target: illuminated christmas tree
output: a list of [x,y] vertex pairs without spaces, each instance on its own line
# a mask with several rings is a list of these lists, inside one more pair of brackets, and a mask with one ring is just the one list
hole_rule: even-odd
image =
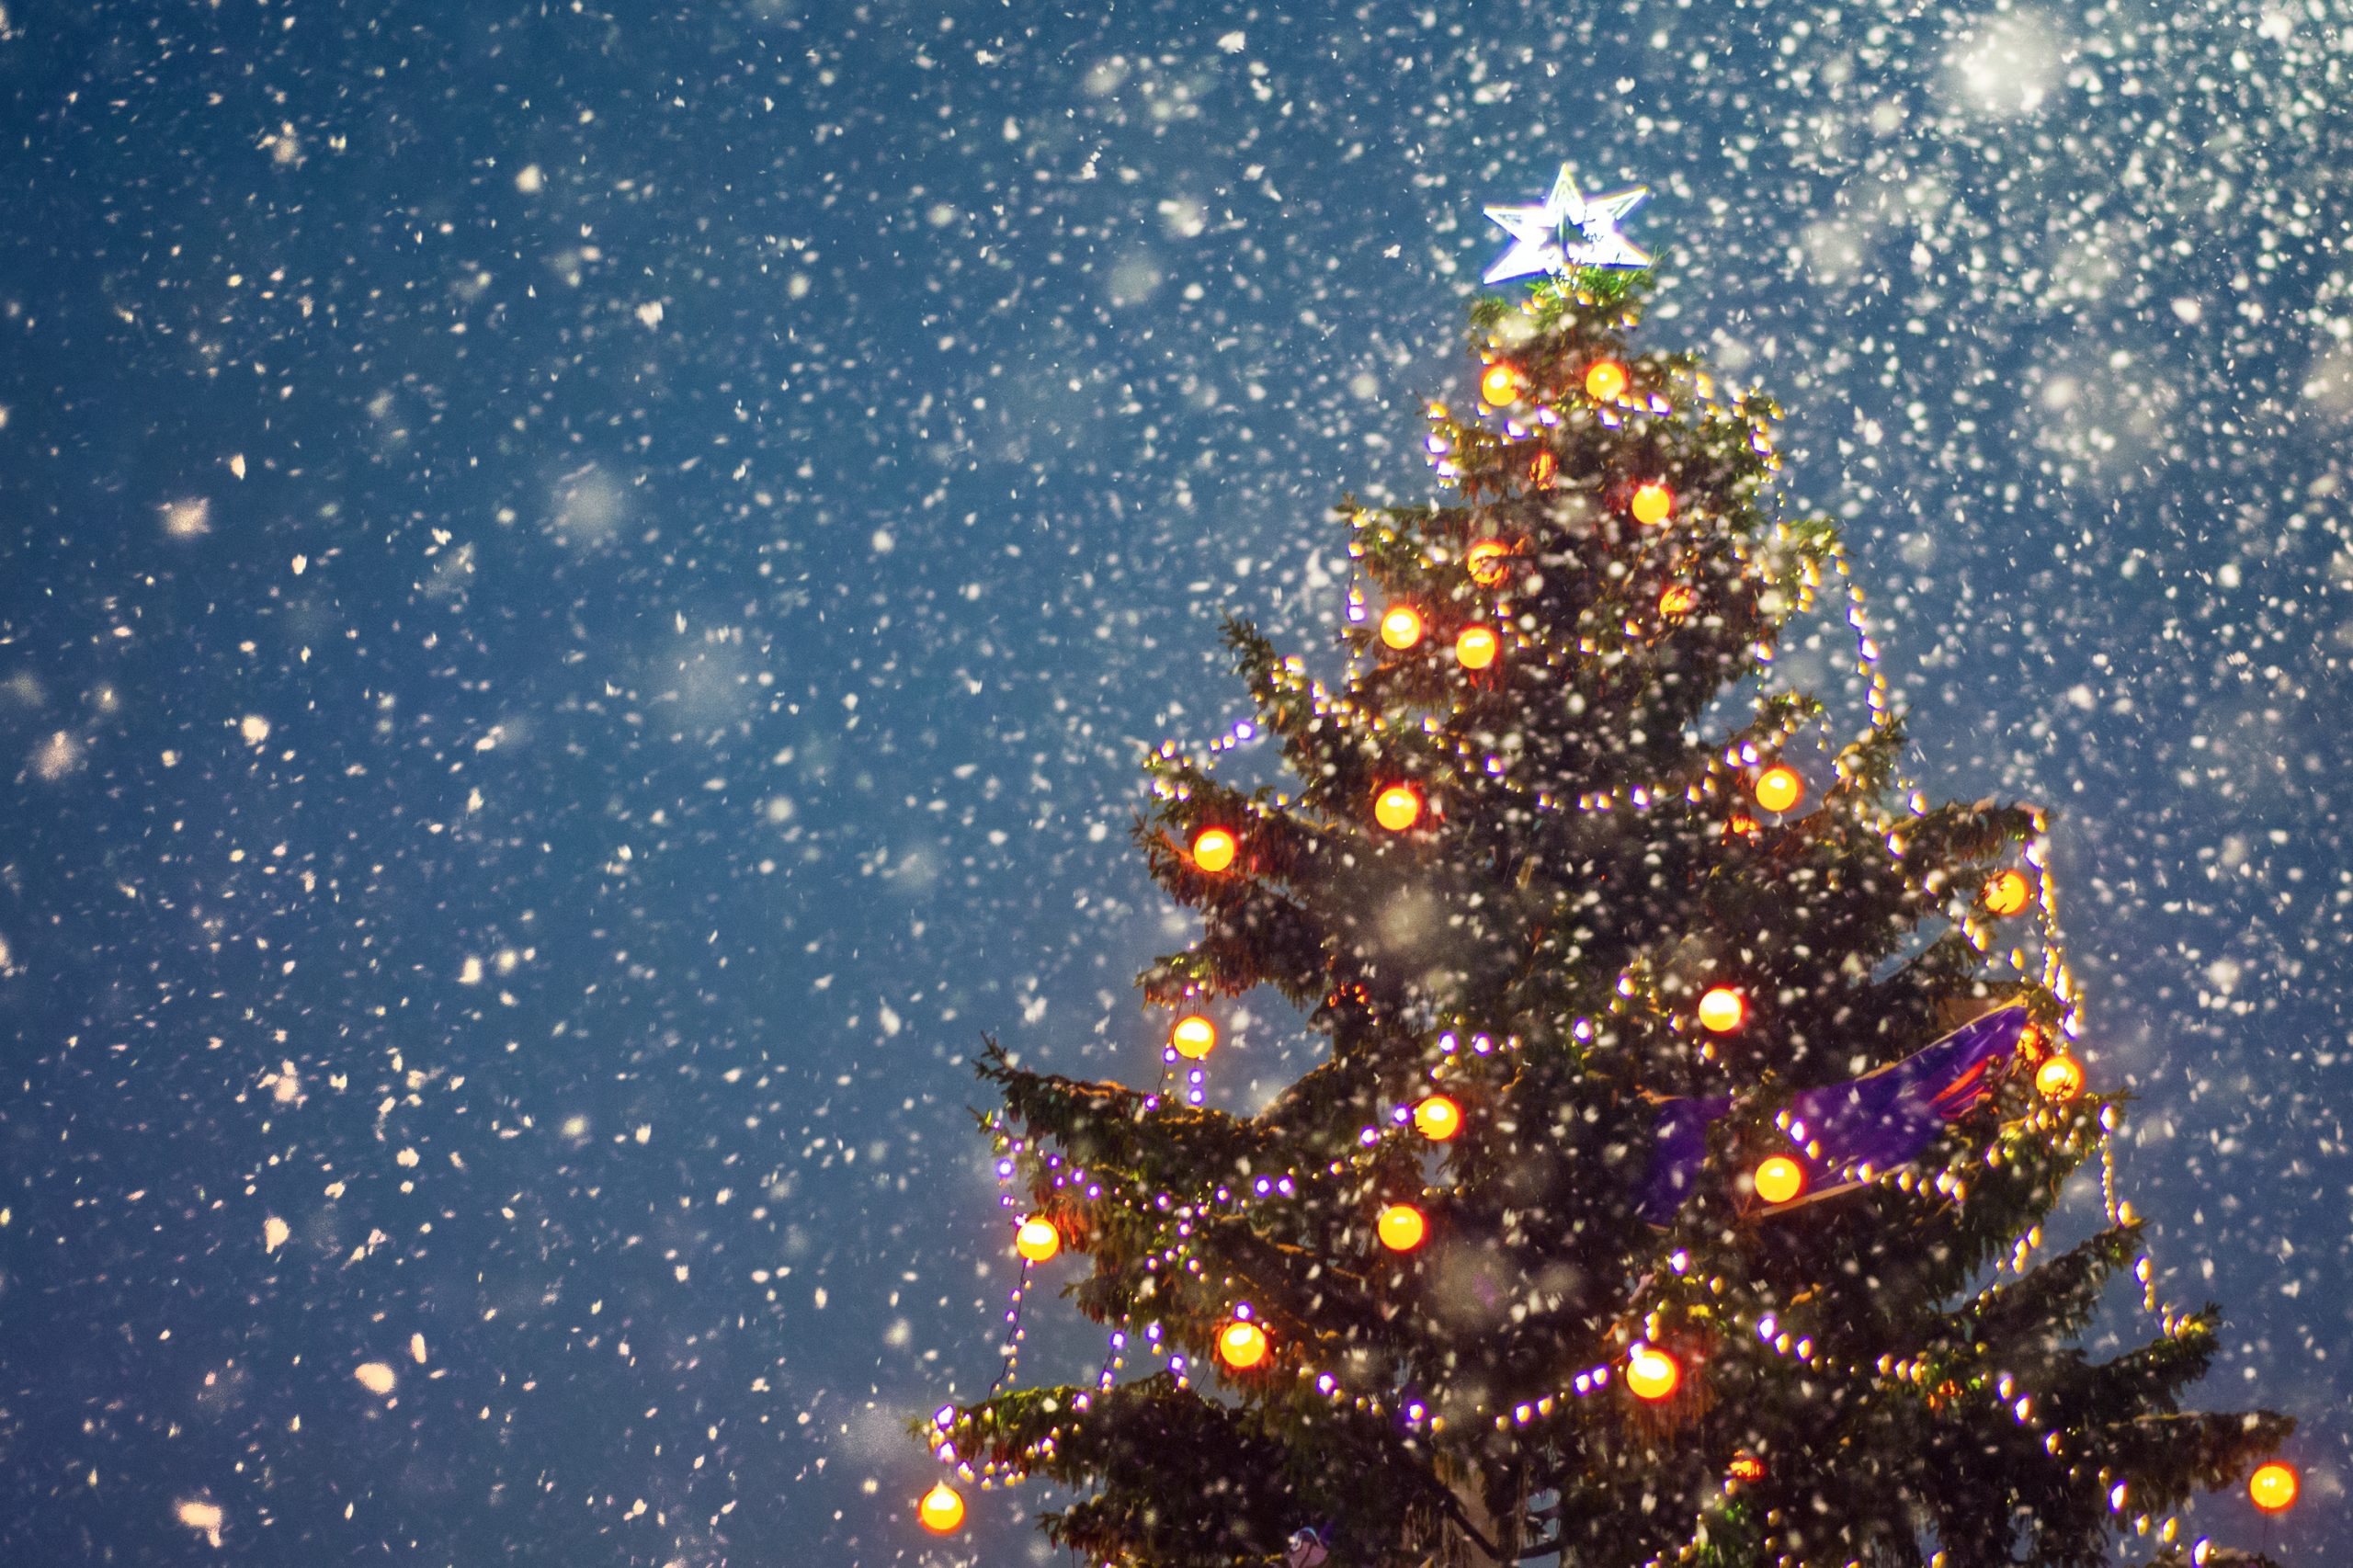
[[[2041,812],[2024,804],[1931,804],[1897,776],[1904,738],[1834,526],[1778,512],[1770,400],[1721,390],[1695,357],[1632,344],[1649,274],[1616,226],[1640,192],[1582,199],[1565,176],[1543,205],[1491,210],[1515,241],[1488,280],[1539,279],[1475,307],[1476,408],[1429,407],[1427,444],[1449,505],[1344,511],[1353,562],[1346,680],[1329,689],[1244,622],[1228,633],[1264,731],[1279,742],[1293,788],[1243,790],[1220,777],[1233,739],[1150,757],[1154,808],[1137,832],[1155,881],[1202,920],[1199,938],[1140,977],[1169,1030],[1157,1089],[1052,1077],[991,1053],[980,1069],[1003,1097],[987,1124],[1014,1206],[1022,1271],[1073,1270],[1076,1307],[1114,1332],[1101,1377],[942,1409],[925,1437],[956,1472],[924,1507],[934,1528],[961,1520],[956,1489],[1045,1476],[1081,1494],[1043,1526],[1086,1561],[1131,1565],[1482,1563],[1777,1565],[2106,1563],[2120,1533],[2155,1562],[2255,1561],[2182,1539],[2173,1512],[2194,1492],[2235,1483],[2288,1435],[2286,1418],[2182,1411],[2215,1349],[2214,1312],[2164,1305],[2106,1159],[2118,1112],[2074,1054],[2082,1016],[2052,915]],[[1223,1008],[1262,985],[1297,1005],[1328,1045],[1320,1062],[1255,1116],[1214,1108],[1205,1086]],[[1785,626],[1843,618],[1856,651],[1854,722],[1773,677]],[[2118,1271],[2139,1278],[2148,1343],[2099,1361],[2076,1342]],[[2042,1226],[2072,1174],[2097,1159],[2108,1222],[2072,1248],[2045,1250]]]

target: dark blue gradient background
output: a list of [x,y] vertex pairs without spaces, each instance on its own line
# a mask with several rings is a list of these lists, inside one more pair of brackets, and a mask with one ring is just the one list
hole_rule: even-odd
[[[1317,650],[1346,581],[1331,503],[1425,494],[1418,402],[1466,391],[1461,302],[1498,241],[1480,204],[1536,199],[1558,165],[1656,187],[1631,226],[1669,273],[1647,340],[1703,348],[1788,406],[1791,503],[1842,514],[1934,791],[2048,801],[2097,1077],[2142,1096],[2119,1153],[2169,1301],[2223,1301],[2233,1323],[2206,1401],[2295,1411],[2308,1500],[2271,1538],[2290,1562],[2336,1561],[2348,1525],[2347,768],[2353,298],[2346,213],[2353,40],[2342,5],[1974,8],[1631,4],[1348,7],[475,4],[8,4],[0,43],[0,1562],[792,1564],[1043,1561],[1027,1494],[977,1496],[967,1535],[933,1547],[910,1517],[932,1471],[901,1423],[988,1380],[1010,1262],[966,1106],[981,1032],[1067,1072],[1151,1074],[1154,1044],[1127,980],[1179,939],[1125,842],[1142,743],[1212,733],[1243,710],[1214,638],[1224,608]],[[1263,1007],[1217,1069],[1243,1099],[1305,1064],[1298,1031]],[[1101,1343],[1041,1290],[1027,1369],[1084,1377]],[[2220,1498],[2192,1525],[2259,1545],[2245,1503]],[[219,1551],[175,1514],[192,1498],[224,1511]],[[352,1377],[375,1359],[400,1374],[389,1399]],[[1832,643],[1793,669],[1838,686]]]

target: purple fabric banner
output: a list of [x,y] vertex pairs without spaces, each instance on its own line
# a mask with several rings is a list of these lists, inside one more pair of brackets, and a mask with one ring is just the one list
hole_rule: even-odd
[[[1966,1113],[1988,1092],[1996,1066],[2015,1050],[2028,1022],[2025,1007],[2015,1005],[1986,1014],[1897,1062],[1854,1080],[1798,1093],[1790,1102],[1791,1142],[1779,1152],[1798,1160],[1806,1170],[1808,1196],[1819,1198],[1858,1184],[1862,1167],[1881,1173],[1916,1158],[1944,1122]],[[1731,1110],[1730,1096],[1663,1101],[1658,1114],[1654,1159],[1641,1206],[1642,1216],[1653,1224],[1665,1224],[1699,1178],[1704,1164],[1709,1125]],[[1819,1143],[1819,1155],[1806,1153],[1809,1142]]]

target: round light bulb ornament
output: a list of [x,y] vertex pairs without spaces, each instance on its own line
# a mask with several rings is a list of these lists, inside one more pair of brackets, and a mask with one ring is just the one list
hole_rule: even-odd
[[1480,387],[1482,398],[1492,406],[1500,408],[1518,402],[1520,394],[1521,380],[1518,369],[1506,361],[1498,360],[1488,365],[1481,377]]
[[1984,884],[1981,896],[1986,910],[1999,917],[2017,914],[2027,906],[2031,895],[2031,884],[2024,874],[2013,869],[2001,871]]
[[1041,1218],[1033,1216],[1024,1220],[1017,1231],[1016,1249],[1020,1256],[1030,1263],[1042,1263],[1050,1260],[1059,1253],[1062,1244],[1058,1232],[1052,1223]]
[[1409,1204],[1392,1204],[1381,1210],[1377,1220],[1377,1233],[1382,1245],[1393,1252],[1409,1252],[1420,1246],[1427,1234],[1427,1221],[1419,1210]]
[[943,1482],[936,1484],[921,1498],[918,1506],[919,1519],[925,1528],[934,1534],[944,1535],[953,1532],[962,1524],[965,1515],[965,1506],[960,1494]]
[[1267,1333],[1256,1323],[1245,1318],[1229,1322],[1221,1331],[1216,1341],[1219,1357],[1226,1365],[1236,1369],[1246,1369],[1257,1366],[1266,1359],[1269,1348]]
[[2300,1492],[2300,1478],[2295,1469],[2283,1461],[2272,1460],[2258,1466],[2249,1477],[2248,1496],[2257,1508],[2268,1514],[2283,1512],[2293,1505]]
[[1434,1094],[1420,1101],[1413,1112],[1413,1120],[1417,1131],[1432,1142],[1447,1142],[1455,1137],[1461,1129],[1462,1114],[1458,1103],[1445,1095]]
[[2081,1065],[2075,1058],[2063,1052],[2051,1056],[2036,1070],[2035,1082],[2038,1090],[2047,1098],[2057,1103],[2074,1099],[2083,1090],[2085,1079]]
[[1493,586],[1501,582],[1508,569],[1509,546],[1501,540],[1484,539],[1471,543],[1464,554],[1465,569],[1475,583],[1483,586]]
[[1233,833],[1222,826],[1209,826],[1195,835],[1190,846],[1190,856],[1199,869],[1212,874],[1223,871],[1233,866],[1238,852],[1238,841]]
[[1380,635],[1383,643],[1393,650],[1405,651],[1420,642],[1424,630],[1424,620],[1419,612],[1409,605],[1395,605],[1385,610],[1380,623]]
[[1492,629],[1483,625],[1467,626],[1458,634],[1455,643],[1455,652],[1458,662],[1464,668],[1482,671],[1494,664],[1499,652],[1499,639]]
[[1177,1019],[1171,1028],[1170,1044],[1179,1056],[1197,1061],[1206,1057],[1218,1042],[1218,1030],[1213,1021],[1201,1014],[1188,1014]]
[[1665,521],[1672,512],[1674,506],[1674,497],[1670,489],[1663,483],[1653,481],[1638,486],[1631,497],[1630,509],[1636,521],[1645,526],[1656,526]]
[[1718,985],[1703,993],[1698,1004],[1697,1015],[1701,1026],[1712,1033],[1724,1034],[1738,1028],[1746,1019],[1747,1005],[1741,992],[1731,986]]
[[1753,794],[1758,804],[1766,810],[1778,812],[1789,811],[1802,801],[1805,791],[1803,779],[1794,769],[1785,765],[1775,765],[1759,775],[1753,787]]
[[1654,1403],[1669,1397],[1680,1384],[1681,1369],[1673,1357],[1649,1345],[1638,1343],[1630,1351],[1625,1378],[1629,1390],[1640,1399]]
[[1789,1203],[1802,1194],[1806,1186],[1806,1172],[1799,1162],[1786,1155],[1773,1155],[1760,1162],[1754,1174],[1753,1182],[1757,1196],[1768,1204],[1779,1205]]
[[1404,832],[1413,827],[1421,816],[1423,803],[1419,791],[1408,784],[1393,784],[1381,790],[1374,801],[1374,816],[1381,826],[1392,832]]
[[1613,360],[1604,359],[1594,363],[1586,371],[1584,383],[1587,395],[1597,403],[1614,403],[1628,386],[1628,376],[1624,366]]

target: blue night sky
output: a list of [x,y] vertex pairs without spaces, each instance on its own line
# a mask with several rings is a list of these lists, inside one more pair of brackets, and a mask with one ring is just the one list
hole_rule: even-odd
[[[1463,305],[1502,239],[1481,205],[1537,199],[1564,159],[1595,184],[1654,187],[1628,225],[1666,276],[1644,344],[1698,348],[1788,409],[1788,506],[1843,517],[1932,793],[2048,802],[2095,1079],[2141,1096],[2118,1151],[2166,1298],[2231,1315],[2206,1403],[2294,1412],[2307,1501],[2271,1538],[2292,1564],[2353,1547],[2353,1160],[2347,1151],[2353,564],[2344,453],[2353,431],[2353,18],[2339,1],[2126,5],[996,6],[7,0],[0,17],[0,1560],[10,1563],[857,1564],[1040,1562],[1035,1492],[978,1495],[966,1534],[937,1547],[911,1521],[935,1470],[903,1423],[990,1381],[1012,1264],[964,1065],[986,1033],[1062,1072],[1151,1076],[1158,1040],[1128,981],[1183,937],[1127,842],[1142,744],[1216,733],[1245,710],[1215,634],[1228,608],[1324,659],[1347,579],[1333,502],[1425,497],[1421,402],[1469,392]],[[1307,1062],[1296,1021],[1263,1006],[1219,1056],[1220,1093],[1250,1104]],[[1084,1378],[1102,1339],[1041,1290],[1024,1372]],[[2195,1515],[2218,1540],[2261,1544],[2253,1511],[2225,1496]],[[1832,643],[1784,662],[1838,691]]]

